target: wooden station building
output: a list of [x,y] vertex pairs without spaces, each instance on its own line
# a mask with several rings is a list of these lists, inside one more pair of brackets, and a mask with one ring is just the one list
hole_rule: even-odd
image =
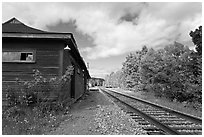
[[14,85],[16,78],[17,78],[23,81],[27,81],[31,80],[33,73],[33,69],[37,69],[46,77],[61,77],[65,73],[67,66],[71,65],[74,66],[74,73],[71,80],[69,87],[66,92],[72,98],[78,99],[87,89],[88,81],[90,76],[84,61],[80,54],[76,43],[72,33],[58,33],[48,32],[36,29],[28,26],[21,22],[15,18],[13,18],[8,21],[2,24],[2,85],[3,91],[2,98],[5,98],[4,92],[4,88]]

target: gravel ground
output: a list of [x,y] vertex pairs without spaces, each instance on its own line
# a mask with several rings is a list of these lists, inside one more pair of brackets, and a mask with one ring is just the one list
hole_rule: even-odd
[[145,134],[145,132],[139,127],[135,121],[134,121],[117,107],[117,106],[113,105],[115,106],[107,106],[109,107],[99,106],[101,107],[97,108],[97,111],[95,119],[95,123],[97,123],[97,131],[101,133],[101,134],[110,135],[138,135]]
[[98,91],[91,91],[83,96],[78,102],[74,104],[69,115],[68,119],[67,119],[61,123],[59,127],[50,132],[45,134],[58,135],[145,135],[146,133],[138,124],[138,123],[131,119],[131,117],[124,112],[108,98],[104,95]]

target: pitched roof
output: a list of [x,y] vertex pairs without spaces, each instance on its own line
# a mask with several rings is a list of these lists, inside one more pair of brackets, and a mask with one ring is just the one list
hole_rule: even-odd
[[2,32],[5,33],[25,33],[23,34],[27,33],[25,34],[34,33],[48,33],[45,31],[39,30],[28,26],[23,23],[15,18],[13,18],[11,19],[6,22],[2,24]]

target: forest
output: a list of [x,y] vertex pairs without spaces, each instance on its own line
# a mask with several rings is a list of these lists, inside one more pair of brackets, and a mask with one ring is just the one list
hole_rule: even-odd
[[110,87],[119,88],[131,90],[135,92],[140,91],[145,92],[149,92],[153,93],[157,97],[164,97],[172,101],[181,102],[185,102],[202,103],[202,25],[196,29],[190,32],[189,34],[195,47],[192,51],[189,47],[175,41],[174,44],[163,46],[164,48],[159,49],[147,48],[147,46],[143,46],[141,50],[130,53],[126,58],[124,63],[123,61],[122,67],[119,71],[113,72],[105,77],[105,86]]

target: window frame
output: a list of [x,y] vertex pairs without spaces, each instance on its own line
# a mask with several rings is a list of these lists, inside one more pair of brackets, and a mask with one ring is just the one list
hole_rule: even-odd
[[33,55],[33,60],[31,61],[22,60],[8,61],[3,61],[3,57],[2,58],[2,63],[29,63],[27,64],[32,63],[36,63],[36,50],[34,49],[27,49],[23,50],[15,49],[2,49],[2,56],[3,56],[3,52],[20,52],[20,54],[23,53],[32,53]]

